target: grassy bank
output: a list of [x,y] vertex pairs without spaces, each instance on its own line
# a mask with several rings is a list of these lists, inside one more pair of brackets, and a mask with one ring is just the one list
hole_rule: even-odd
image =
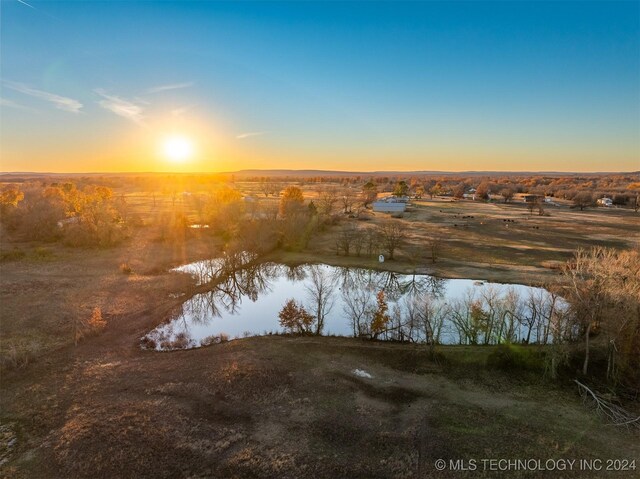
[[[485,366],[494,347],[442,347],[434,356],[422,347],[368,342],[344,338],[301,338],[269,337],[240,340],[197,350],[168,353],[141,352],[132,345],[114,348],[114,335],[106,333],[55,359],[66,365],[53,369],[37,364],[26,374],[4,378],[12,385],[3,392],[3,421],[18,439],[3,470],[13,477],[225,477],[496,477],[489,470],[466,473],[435,470],[435,460],[496,458],[587,459],[640,458],[640,448],[631,434],[609,427],[585,408],[571,389]],[[535,472],[518,471],[508,477],[541,477]],[[603,477],[597,472],[582,472],[568,477]],[[631,470],[616,477],[635,477]],[[372,377],[354,375],[356,368]]]

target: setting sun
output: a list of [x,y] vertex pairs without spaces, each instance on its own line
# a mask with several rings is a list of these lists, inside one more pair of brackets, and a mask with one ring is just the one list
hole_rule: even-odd
[[162,149],[165,157],[173,162],[183,162],[189,159],[193,154],[193,143],[189,138],[182,136],[175,135],[169,137],[164,140]]

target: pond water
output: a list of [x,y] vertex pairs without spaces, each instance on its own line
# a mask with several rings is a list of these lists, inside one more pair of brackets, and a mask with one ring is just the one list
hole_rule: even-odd
[[[256,263],[247,254],[232,257],[195,262],[176,268],[174,272],[192,275],[201,291],[185,301],[172,319],[154,329],[141,339],[142,348],[160,350],[188,349],[243,337],[289,332],[280,325],[278,314],[289,299],[293,299],[315,317],[322,317],[321,335],[376,337],[380,339],[447,344],[494,344],[502,341],[551,342],[554,325],[562,316],[564,301],[541,288],[512,284],[508,285],[468,279],[446,279],[420,274],[407,275],[392,272],[309,264],[294,267],[273,263]],[[382,291],[387,305],[388,325],[377,334],[371,328],[371,320],[378,307],[378,294]],[[315,333],[318,327],[316,319],[310,330]]]

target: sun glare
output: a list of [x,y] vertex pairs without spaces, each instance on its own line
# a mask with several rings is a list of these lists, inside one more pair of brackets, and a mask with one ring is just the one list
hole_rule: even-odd
[[164,154],[170,161],[178,163],[188,160],[193,155],[193,144],[191,140],[183,136],[174,135],[165,139],[163,145],[163,150]]

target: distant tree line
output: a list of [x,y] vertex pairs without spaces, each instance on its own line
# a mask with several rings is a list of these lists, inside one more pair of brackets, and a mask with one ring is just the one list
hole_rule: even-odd
[[2,227],[25,240],[36,240],[49,242],[60,240],[71,246],[112,246],[127,236],[128,228],[137,220],[130,213],[124,197],[115,196],[110,188],[104,186],[86,185],[80,189],[74,183],[66,182],[47,185],[31,184],[22,185],[10,184],[2,189],[0,197],[0,210]]

